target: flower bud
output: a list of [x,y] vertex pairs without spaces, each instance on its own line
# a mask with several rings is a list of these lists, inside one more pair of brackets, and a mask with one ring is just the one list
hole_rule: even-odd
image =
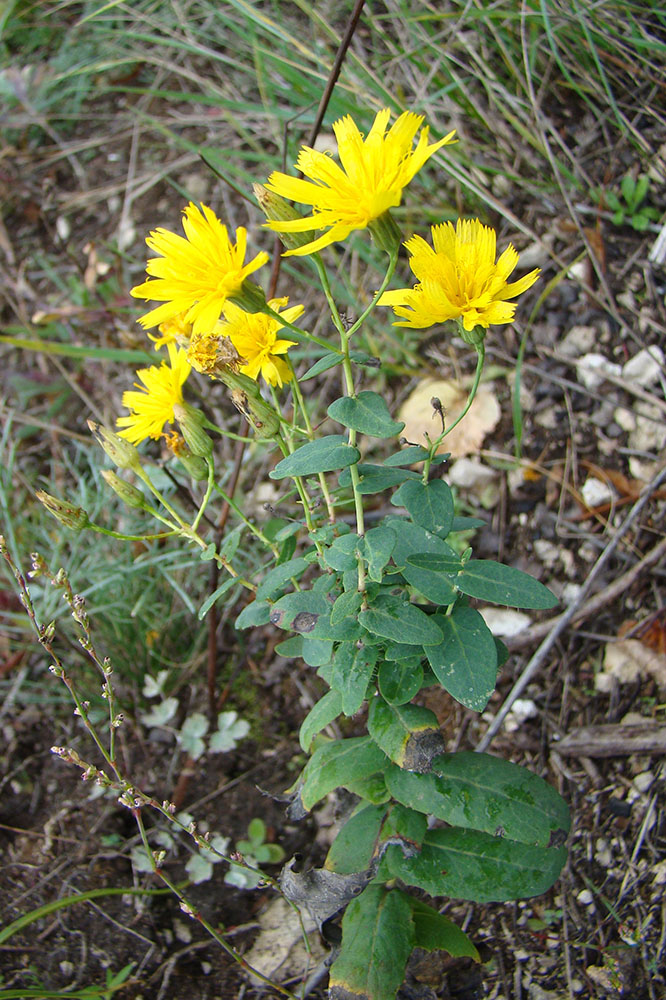
[[107,484],[123,501],[128,506],[133,508],[146,509],[147,505],[144,497],[140,490],[124,480],[116,474],[113,470],[105,469],[100,473]]
[[399,248],[402,240],[402,234],[395,221],[388,210],[381,215],[367,224],[375,243],[390,256],[397,254]]
[[279,433],[281,421],[278,412],[259,395],[250,395],[241,388],[233,388],[231,392],[231,399],[235,406],[253,428],[258,438],[267,439],[276,437]]
[[239,290],[234,292],[227,297],[239,306],[245,311],[252,314],[265,312],[267,308],[267,303],[265,294],[259,286],[246,279],[243,282]]
[[[253,190],[261,209],[269,222],[284,222],[303,218],[292,205],[279,195],[272,192],[260,184],[253,184]],[[310,230],[302,233],[287,233],[276,230],[281,241],[286,248],[290,250],[299,248],[311,242],[316,238],[314,231]]]
[[135,446],[109,429],[90,420],[88,426],[97,441],[112,461],[118,468],[139,471],[141,467],[138,451]]
[[82,530],[90,525],[88,514],[83,508],[76,506],[68,501],[59,499],[52,496],[41,490],[36,492],[36,497],[48,511],[53,516],[61,523],[70,529],[78,531]]
[[190,477],[196,481],[203,481],[207,479],[209,470],[208,465],[205,459],[190,452],[189,449],[184,449],[176,456]]
[[466,330],[463,325],[462,322],[458,321],[459,330],[459,334],[461,338],[465,343],[478,349],[479,346],[483,344],[487,330],[484,327],[477,325],[470,331]]
[[213,442],[203,428],[202,424],[203,418],[199,411],[189,405],[175,403],[173,411],[183,437],[191,453],[195,456],[210,459],[213,453]]

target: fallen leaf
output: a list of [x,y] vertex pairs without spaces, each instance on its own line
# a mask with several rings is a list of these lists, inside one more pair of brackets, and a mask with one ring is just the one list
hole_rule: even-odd
[[601,692],[610,692],[614,682],[627,684],[648,676],[652,677],[661,689],[666,689],[666,654],[653,651],[637,639],[622,639],[618,641],[607,643],[605,649],[603,670],[595,676],[595,687]]

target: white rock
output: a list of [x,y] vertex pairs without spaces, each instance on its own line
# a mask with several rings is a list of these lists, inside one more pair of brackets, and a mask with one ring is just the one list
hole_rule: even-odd
[[664,355],[659,346],[655,345],[640,351],[623,366],[622,374],[625,379],[641,386],[647,386],[656,382],[664,368]]
[[578,894],[576,898],[582,904],[588,906],[594,902],[594,897],[592,893],[589,889],[582,889]]
[[615,422],[625,431],[630,432],[634,430],[636,426],[636,418],[634,412],[624,407],[617,407],[614,412],[613,417]]
[[595,327],[582,326],[573,326],[566,335],[560,344],[559,353],[568,358],[579,358],[591,350],[594,346],[598,338],[598,333]]
[[592,392],[597,389],[605,382],[602,373],[620,377],[622,371],[621,367],[607,359],[604,355],[592,352],[587,354],[580,358],[576,366],[576,371],[579,382]]
[[603,482],[595,477],[591,476],[585,481],[581,489],[581,494],[586,504],[590,508],[595,508],[608,503],[613,499],[613,491],[607,483]]
[[633,780],[633,785],[641,792],[646,792],[652,784],[654,780],[654,774],[648,770],[635,776]]
[[472,488],[482,486],[486,486],[494,481],[498,475],[497,471],[484,465],[478,460],[467,458],[460,458],[451,465],[447,478],[451,484],[463,488]]
[[530,617],[524,613],[513,609],[493,608],[483,608],[480,612],[492,634],[499,637],[516,635],[528,627],[531,623]]
[[173,928],[176,938],[183,943],[187,944],[192,941],[192,933],[189,925],[178,919],[176,919],[173,924]]

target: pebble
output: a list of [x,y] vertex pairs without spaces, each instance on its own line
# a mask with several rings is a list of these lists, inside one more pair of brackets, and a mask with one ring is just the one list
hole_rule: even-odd
[[632,382],[641,386],[649,386],[657,381],[664,368],[664,355],[659,346],[654,345],[640,351],[623,366],[622,371],[623,377]]
[[576,371],[579,382],[591,391],[596,391],[604,382],[603,374],[608,374],[614,376],[620,376],[622,371],[621,367],[611,361],[601,354],[592,352],[581,357],[576,366]]
[[578,894],[576,898],[582,904],[588,906],[594,902],[594,897],[592,893],[589,889],[582,889]]
[[654,781],[654,777],[653,773],[649,771],[645,771],[635,776],[633,780],[633,785],[637,788],[639,792],[646,792],[650,787]]

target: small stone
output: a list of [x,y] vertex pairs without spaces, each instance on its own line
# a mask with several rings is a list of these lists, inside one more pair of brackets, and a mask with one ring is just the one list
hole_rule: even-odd
[[636,418],[634,413],[630,410],[624,407],[617,407],[614,412],[614,420],[623,431],[630,432],[636,428]]
[[75,970],[74,963],[68,960],[64,960],[59,963],[60,970],[63,975],[68,977],[72,976]]
[[664,355],[660,347],[654,345],[640,351],[622,367],[622,376],[629,381],[641,386],[648,386],[656,382],[664,369]]
[[579,382],[591,391],[596,391],[604,382],[603,374],[620,377],[622,370],[620,366],[610,361],[603,355],[593,352],[582,356],[576,366],[576,371]]
[[591,476],[586,480],[581,489],[581,494],[588,508],[594,508],[602,506],[612,501],[613,497],[613,491],[609,485],[596,478]]
[[595,327],[578,325],[572,327],[561,342],[559,351],[564,357],[571,358],[578,358],[587,353],[593,348],[597,341],[597,331]]
[[646,792],[650,787],[654,781],[654,777],[653,773],[649,771],[645,771],[635,776],[633,780],[633,785],[637,788],[639,792]]
[[176,919],[173,924],[173,928],[176,938],[180,941],[186,944],[190,943],[192,940],[192,933],[190,928],[187,924],[180,920]]
[[582,905],[588,906],[594,902],[594,897],[592,893],[589,889],[582,889],[578,894],[576,898]]

